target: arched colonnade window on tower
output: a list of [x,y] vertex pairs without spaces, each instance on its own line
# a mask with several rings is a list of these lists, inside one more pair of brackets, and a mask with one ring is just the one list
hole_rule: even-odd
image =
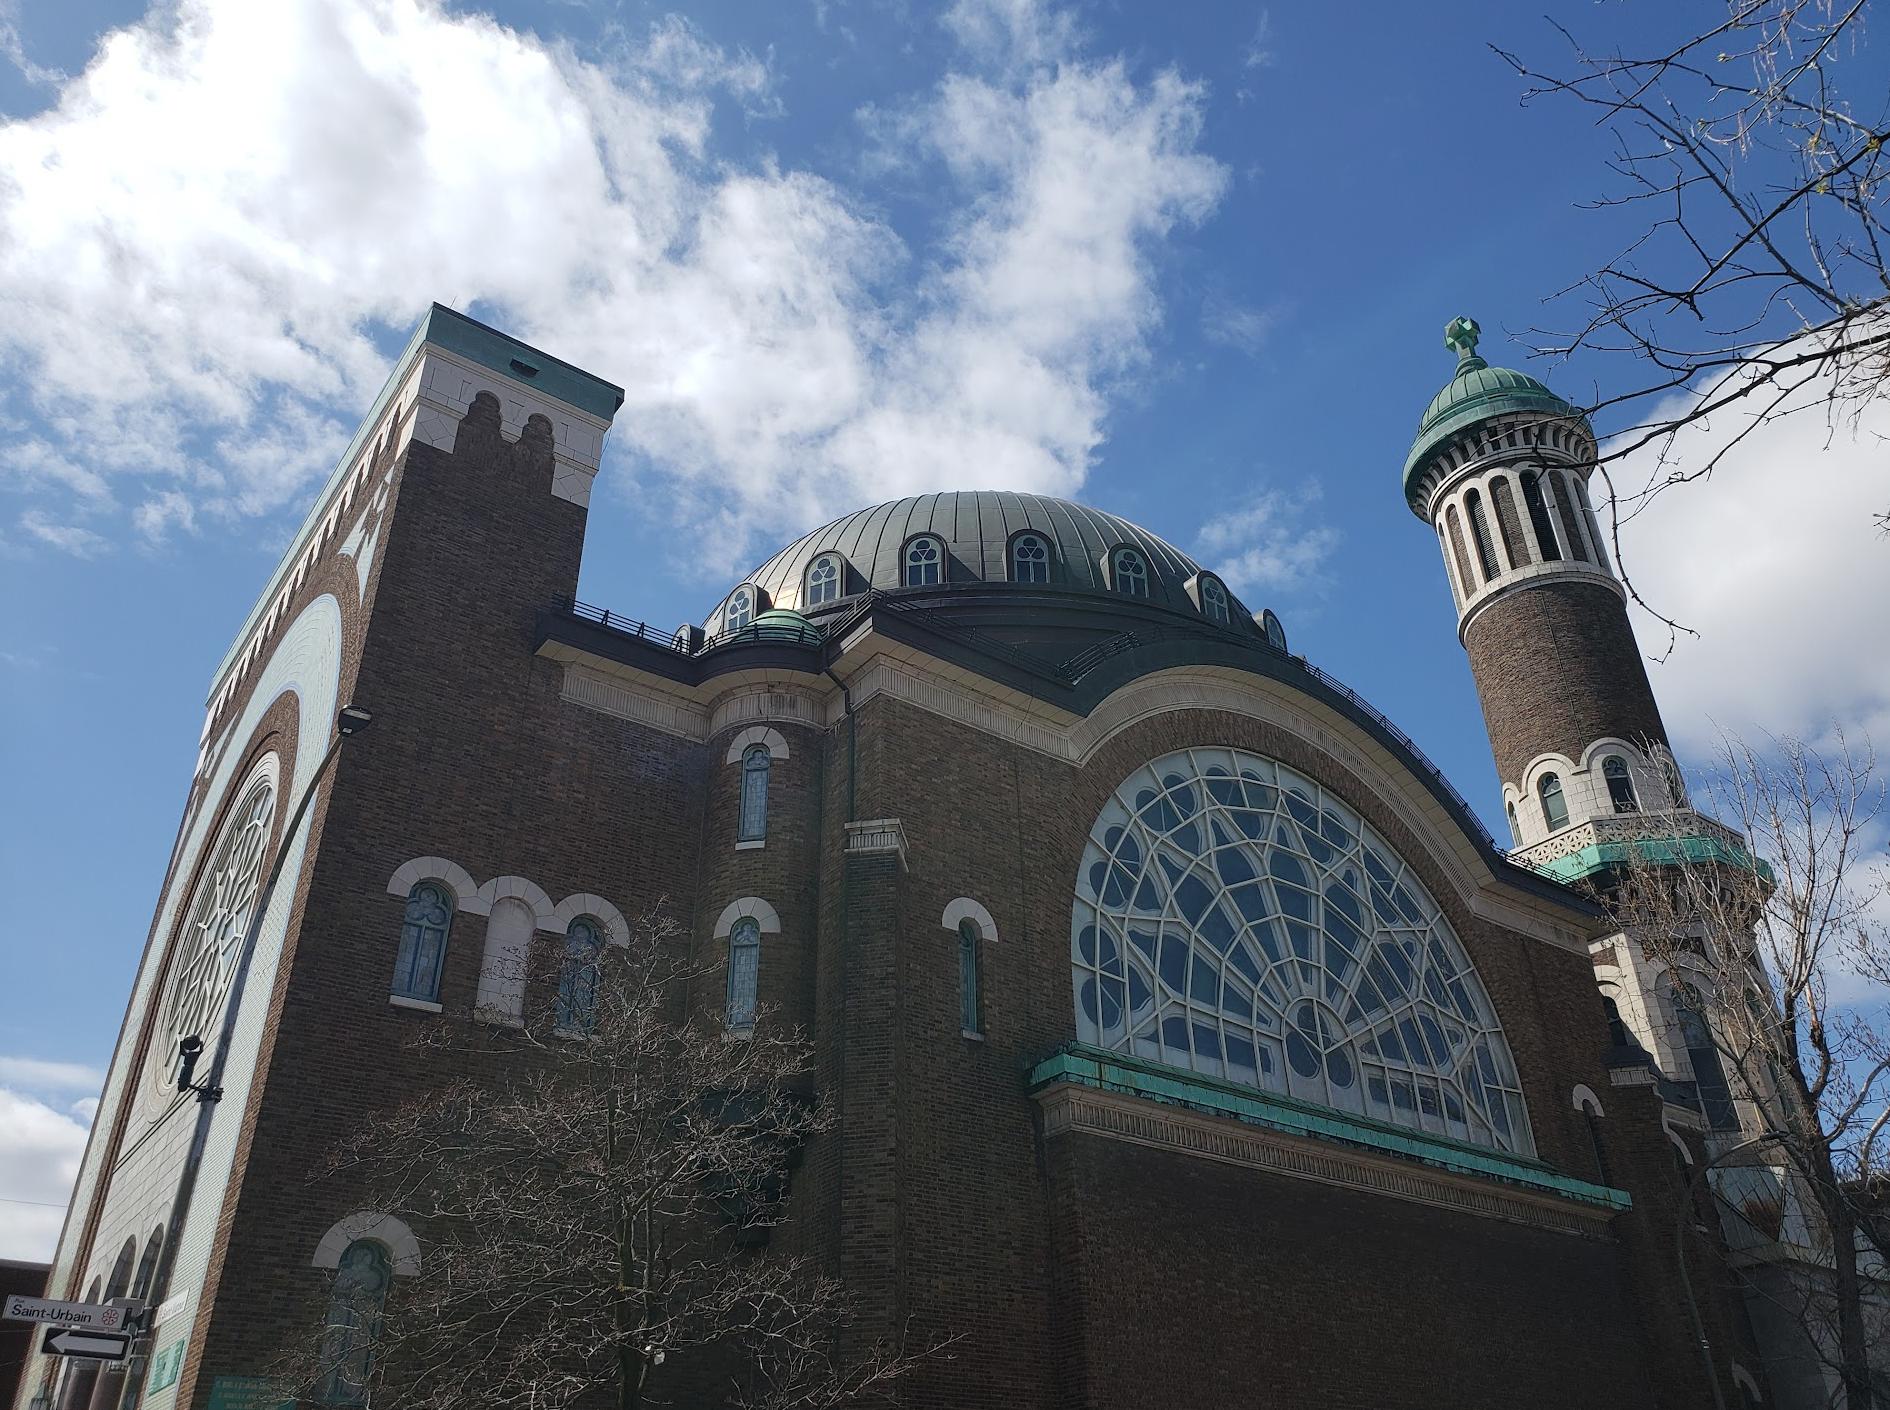
[[1430,1133],[1526,1155],[1535,1150],[1516,1068],[1493,1007],[1459,938],[1419,880],[1387,842],[1335,795],[1276,761],[1242,751],[1202,748],[1171,753],[1136,770],[1111,796],[1094,825],[1077,878],[1071,936],[1073,998],[1080,1041]]

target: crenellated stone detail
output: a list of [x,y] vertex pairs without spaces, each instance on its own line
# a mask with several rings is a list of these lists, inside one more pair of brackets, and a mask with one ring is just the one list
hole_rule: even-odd
[[849,856],[892,854],[897,856],[903,869],[907,864],[907,846],[902,822],[898,817],[846,822],[847,842],[846,851]]

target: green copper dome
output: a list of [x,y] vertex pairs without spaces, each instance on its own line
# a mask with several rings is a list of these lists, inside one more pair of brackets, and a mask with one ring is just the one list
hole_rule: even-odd
[[1458,353],[1459,362],[1453,379],[1433,398],[1422,418],[1403,473],[1404,491],[1413,511],[1424,518],[1423,506],[1417,502],[1417,483],[1432,453],[1458,432],[1485,419],[1513,413],[1536,413],[1559,417],[1581,417],[1580,412],[1533,377],[1514,370],[1490,367],[1475,351],[1480,329],[1473,319],[1460,317],[1451,321],[1445,329],[1445,343]]
[[808,619],[798,612],[783,608],[774,608],[758,614],[745,631],[757,639],[789,642],[817,646],[823,640],[820,630]]

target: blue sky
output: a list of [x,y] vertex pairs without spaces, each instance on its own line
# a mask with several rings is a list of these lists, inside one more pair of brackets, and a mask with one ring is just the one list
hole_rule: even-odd
[[[42,1242],[122,1013],[187,784],[210,673],[426,302],[451,302],[628,388],[591,514],[582,595],[659,625],[701,619],[745,569],[809,524],[899,492],[998,485],[1070,494],[1132,518],[1214,563],[1253,607],[1274,606],[1300,650],[1405,727],[1493,823],[1501,803],[1432,534],[1403,507],[1397,479],[1419,412],[1452,370],[1441,328],[1459,312],[1479,318],[1492,361],[1523,356],[1507,337],[1547,318],[1542,301],[1602,261],[1628,233],[1619,216],[1577,209],[1604,186],[1607,138],[1573,107],[1519,103],[1520,83],[1487,45],[1552,56],[1560,43],[1535,6],[1052,5],[1045,0],[778,3],[433,5],[401,0],[0,3],[0,837],[0,877],[12,901],[0,951],[0,1125],[19,1132],[1,1182],[0,1236]],[[1653,670],[1682,750],[1704,749],[1714,722],[1798,732],[1890,722],[1890,642],[1869,601],[1890,591],[1867,521],[1879,494],[1871,444],[1814,427],[1755,438],[1708,488],[1632,527],[1644,588],[1701,632]],[[1550,2],[1555,17],[1631,46],[1661,37],[1681,6]],[[1532,369],[1580,401],[1624,370],[1580,362]]]

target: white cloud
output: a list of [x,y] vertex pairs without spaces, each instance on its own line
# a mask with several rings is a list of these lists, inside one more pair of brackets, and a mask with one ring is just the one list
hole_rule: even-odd
[[0,1084],[38,1092],[76,1092],[90,1094],[98,1092],[103,1087],[104,1075],[100,1070],[85,1064],[0,1055]]
[[[1890,404],[1867,406],[1856,425],[1807,401],[1803,410],[1759,427],[1724,459],[1708,481],[1666,489],[1621,527],[1626,566],[1641,593],[1655,608],[1699,633],[1678,638],[1666,660],[1649,664],[1667,726],[1683,756],[1708,755],[1720,728],[1759,742],[1759,732],[1818,740],[1837,722],[1856,740],[1866,734],[1890,758],[1890,545],[1872,519],[1890,505],[1890,477],[1884,473]],[[1713,427],[1688,427],[1674,449],[1675,469],[1697,470],[1735,429],[1734,418],[1722,412]],[[1666,641],[1664,630],[1640,613],[1637,626],[1644,648],[1657,655]],[[1623,489],[1642,482],[1638,466],[1614,471]]]
[[1204,523],[1196,536],[1196,555],[1243,596],[1263,591],[1318,595],[1328,583],[1324,566],[1341,539],[1338,530],[1315,517],[1323,492],[1316,482],[1292,490],[1262,489],[1238,506]]
[[56,522],[43,511],[34,509],[23,513],[19,526],[39,541],[76,557],[85,558],[96,556],[110,545],[100,534],[76,525]]
[[47,113],[0,126],[0,364],[16,377],[0,396],[5,482],[45,504],[79,503],[90,529],[36,506],[27,533],[84,552],[98,533],[197,531],[288,505],[320,479],[386,372],[369,333],[407,328],[431,297],[488,311],[509,329],[628,388],[613,440],[614,467],[670,477],[671,500],[702,521],[773,529],[917,486],[994,485],[1067,492],[1079,485],[1104,434],[1111,388],[1145,362],[1159,316],[1152,262],[1173,227],[1207,217],[1226,173],[1197,150],[1204,93],[1171,71],[1136,79],[1122,64],[1081,59],[1069,17],[1025,0],[966,0],[949,21],[976,61],[907,106],[922,120],[899,129],[951,208],[941,244],[912,252],[860,193],[775,161],[731,165],[708,148],[712,102],[726,93],[753,114],[773,110],[771,61],[721,51],[680,19],[592,58],[428,0],[184,0],[110,36]]
[[0,1086],[0,1258],[48,1261],[52,1256],[88,1135],[86,1124],[28,1095]]

